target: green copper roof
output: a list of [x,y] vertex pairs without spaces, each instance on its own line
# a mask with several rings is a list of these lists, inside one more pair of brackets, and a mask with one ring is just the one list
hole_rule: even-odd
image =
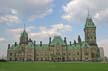
[[[69,49],[67,50],[74,49],[78,49],[85,48],[89,48],[90,46],[87,42],[83,41],[80,43],[73,44],[69,45],[69,43],[66,47],[66,48],[63,49]],[[34,48],[38,50],[48,50],[49,46],[48,44],[42,44],[42,46],[39,45],[41,44],[38,44],[34,47],[33,43],[28,43],[26,46],[26,48],[33,48],[34,50]],[[64,43],[60,36],[58,37],[58,36],[54,38],[52,42],[52,45],[59,45],[63,45]],[[22,46],[18,44],[18,45],[15,46],[14,43],[9,50],[21,50],[22,48]],[[58,38],[60,39],[58,41],[57,37]],[[62,41],[62,42],[61,43],[61,41]],[[60,44],[58,44],[58,43],[59,43]]]
[[42,46],[39,45],[41,44],[37,44],[35,47],[35,49],[42,50],[48,50],[48,46],[49,48],[48,44],[42,44]]
[[81,47],[84,48],[89,48],[91,46],[86,42],[82,42],[82,43]]
[[28,33],[24,30],[21,34],[22,37],[27,37],[28,35]]
[[[16,47],[14,43],[9,50],[19,50],[23,47],[22,46],[18,44],[17,43]],[[26,46],[25,44],[26,48],[34,48],[34,47],[33,43],[28,43]]]
[[19,50],[20,49],[20,45],[16,45],[15,47],[14,43],[9,50]]
[[86,21],[85,28],[95,28],[96,27],[92,19],[93,18],[87,17]]
[[83,42],[70,45],[67,46],[69,50],[72,49],[76,49],[85,48],[89,48],[90,47],[88,43],[84,41]]
[[54,36],[54,38],[51,43],[51,45],[64,45],[65,44],[62,38],[60,37],[62,36]]

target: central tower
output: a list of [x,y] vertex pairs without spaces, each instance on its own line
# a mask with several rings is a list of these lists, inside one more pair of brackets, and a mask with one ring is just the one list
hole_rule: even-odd
[[28,44],[28,32],[27,34],[25,27],[25,23],[24,25],[24,29],[22,33],[21,32],[20,40],[20,44]]

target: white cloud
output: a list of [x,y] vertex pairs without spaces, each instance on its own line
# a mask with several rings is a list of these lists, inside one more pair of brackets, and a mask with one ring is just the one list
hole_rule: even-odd
[[[63,35],[65,32],[70,31],[72,30],[72,26],[68,25],[65,25],[61,23],[62,24],[58,24],[52,25],[48,27],[43,26],[37,27],[32,26],[26,27],[26,30],[29,36],[29,38],[31,38],[38,41],[40,40],[44,40],[50,37],[57,35]],[[7,31],[12,34],[12,35],[15,39],[16,40],[18,41],[21,33],[21,31],[22,33],[24,29],[22,28],[16,28],[14,29],[8,29]],[[34,30],[39,30],[37,31],[32,31]]]
[[108,7],[107,9],[100,11],[95,14],[94,19],[99,22],[103,21],[104,22],[108,22],[107,18],[108,20]]
[[0,43],[4,42],[5,40],[6,42],[5,38],[1,37],[0,38]]
[[[22,31],[23,33],[24,28],[17,28],[13,29],[8,29],[7,31],[13,35],[13,37],[17,40],[19,40],[19,38],[21,34]],[[27,34],[28,33],[29,33],[36,27],[32,26],[28,26],[30,27],[26,27]]]
[[67,31],[71,31],[72,29],[73,28],[69,25],[65,25],[61,23],[62,24],[59,24],[51,25],[50,28],[46,27],[39,27],[40,32],[39,30],[39,32],[34,32],[30,33],[30,35],[32,38],[39,39],[43,39],[57,35],[62,35],[62,33],[65,33]]
[[11,13],[15,15],[19,14],[18,13],[17,10],[13,9],[11,9]]
[[51,9],[51,8],[46,11],[46,12],[39,15],[34,15],[30,16],[29,21],[31,21],[38,18],[42,18],[46,16],[51,13],[52,13],[53,9]]
[[72,17],[71,15],[63,15],[62,18],[68,21],[71,21]]
[[22,20],[19,19],[17,10],[10,8],[1,8],[0,6],[0,24],[5,24],[10,23],[8,24],[13,23],[18,23]]
[[107,21],[108,15],[108,0],[72,0],[69,2],[64,6],[63,5],[64,13],[62,17],[62,18],[69,21],[73,19],[78,19],[76,20],[80,19],[78,20],[82,19],[80,20],[85,19],[83,18],[87,16],[87,11],[89,7],[90,13],[95,19],[95,21],[103,21],[101,20]]
[[10,23],[19,23],[20,21],[20,20],[17,16],[11,15],[7,15],[5,16],[0,16],[0,23],[7,23],[5,24]]
[[3,11],[1,11],[5,9],[6,13],[10,11],[12,15],[13,14],[17,14],[18,16],[25,17],[29,19],[31,19],[40,18],[45,16],[51,13],[52,11],[52,4],[53,0],[0,0],[0,11],[4,12]]
[[102,40],[98,41],[98,45],[99,47],[103,47],[105,55],[106,56],[108,57],[108,39],[104,39],[106,40]]

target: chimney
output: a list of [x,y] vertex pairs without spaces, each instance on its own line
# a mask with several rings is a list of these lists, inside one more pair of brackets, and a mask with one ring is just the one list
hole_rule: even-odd
[[69,42],[71,47],[72,44],[71,41]]
[[66,46],[67,45],[67,41],[65,36],[64,38],[64,42]]
[[74,44],[76,47],[76,40],[74,40]]
[[34,41],[33,45],[34,43],[34,47],[36,45],[36,41]]
[[42,41],[40,41],[40,46],[42,46]]
[[49,37],[49,46],[51,43],[51,37]]
[[8,50],[10,48],[10,44],[8,44]]
[[66,38],[65,36],[64,39],[64,43],[67,43]]
[[78,37],[78,43],[81,43],[81,39],[79,34]]
[[15,48],[17,46],[17,42],[15,42]]

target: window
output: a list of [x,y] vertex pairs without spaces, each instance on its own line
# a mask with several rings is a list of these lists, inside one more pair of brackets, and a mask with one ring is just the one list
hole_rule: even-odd
[[38,58],[35,59],[38,60]]
[[77,55],[79,55],[79,52],[77,52]]
[[54,47],[54,45],[51,45],[51,47]]
[[39,56],[39,54],[36,54],[36,56]]
[[43,58],[41,56],[41,61],[43,61]]
[[11,61],[12,61],[12,58],[8,59]]
[[56,53],[56,55],[60,55],[60,53]]
[[86,57],[85,60],[88,60],[88,57]]
[[92,52],[91,57],[94,58],[95,56],[94,52],[93,54]]
[[[15,58],[15,61],[17,61],[17,58]],[[20,59],[21,61],[21,58]]]
[[71,53],[68,53],[68,55],[71,55]]
[[75,53],[73,53],[73,56],[75,56]]
[[73,56],[73,61],[75,61],[75,58]]
[[85,54],[86,55],[88,55],[87,51]]
[[10,56],[12,56],[12,53],[10,53]]
[[62,54],[65,55],[65,53]]

